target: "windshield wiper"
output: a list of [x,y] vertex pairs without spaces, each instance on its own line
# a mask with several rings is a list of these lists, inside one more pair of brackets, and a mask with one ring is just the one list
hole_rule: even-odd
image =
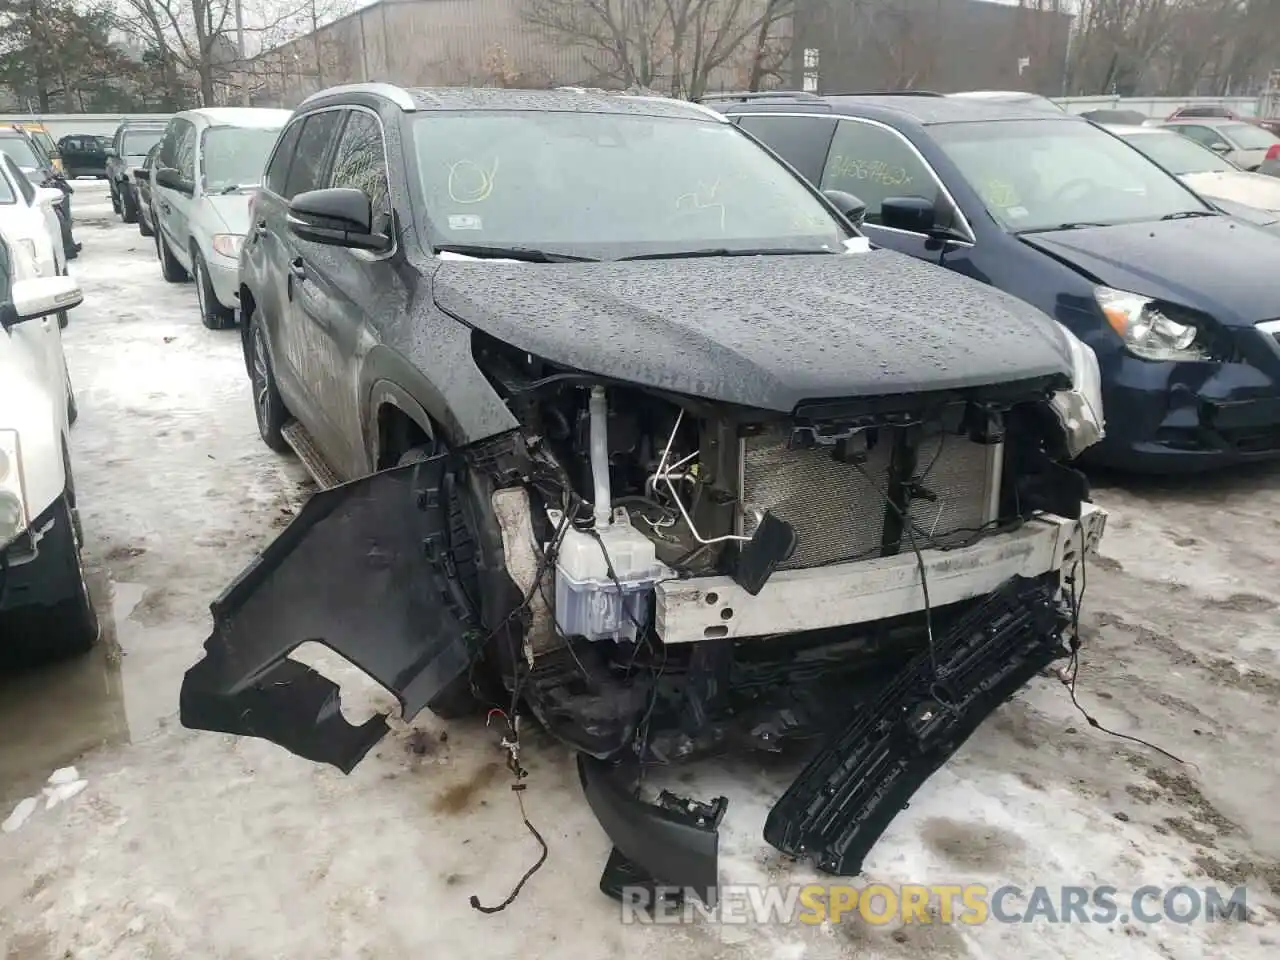
[[1081,221],[1067,222],[1055,225],[1031,229],[1017,231],[1016,235],[1030,234],[1071,230],[1095,227],[1104,227],[1116,225],[1112,223]]
[[566,254],[519,246],[474,245],[468,244],[444,244],[436,247],[436,252],[447,252],[471,257],[518,260],[524,262],[539,263],[598,262],[598,258]]
[[248,188],[251,185],[239,184],[230,184],[217,191],[218,195],[225,195],[241,191]]
[[1217,216],[1218,214],[1212,211],[1202,210],[1188,210],[1168,214],[1160,217],[1160,220],[1165,221],[1185,219],[1192,218]]
[[707,248],[683,251],[632,255],[618,258],[619,261],[627,261],[707,257],[758,256],[832,254],[840,252],[824,248],[765,248],[745,249]]

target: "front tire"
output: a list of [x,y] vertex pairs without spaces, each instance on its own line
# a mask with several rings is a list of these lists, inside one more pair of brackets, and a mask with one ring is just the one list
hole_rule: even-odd
[[108,176],[110,198],[113,211],[116,215],[121,213],[121,206],[116,182]]
[[137,200],[133,189],[127,185],[123,185],[121,191],[121,213],[122,221],[126,224],[133,224],[137,222],[138,216]]
[[84,654],[97,642],[100,634],[99,622],[90,597],[82,566],[80,527],[73,494],[69,492],[56,503],[54,515],[54,526],[41,543],[43,556],[33,562],[47,564],[50,577],[62,582],[65,591],[59,599],[50,604],[20,608],[9,614],[14,635],[11,647],[20,659],[28,663],[43,663],[66,659]]
[[174,283],[184,282],[189,279],[189,274],[173,256],[165,239],[161,233],[157,232],[157,248],[162,270],[162,275],[167,282]]
[[193,278],[196,285],[199,310],[202,324],[209,329],[216,330],[234,326],[235,322],[234,311],[226,308],[218,300],[210,279],[207,266],[199,251],[192,248]]
[[148,224],[146,219],[142,216],[140,211],[137,219],[137,223],[140,235],[148,238],[152,236],[154,232],[152,228]]
[[278,453],[287,453],[291,449],[283,436],[282,429],[289,419],[289,414],[281,397],[276,382],[267,347],[265,328],[255,311],[246,318],[251,348],[250,380],[252,388],[256,420],[261,438],[268,447]]

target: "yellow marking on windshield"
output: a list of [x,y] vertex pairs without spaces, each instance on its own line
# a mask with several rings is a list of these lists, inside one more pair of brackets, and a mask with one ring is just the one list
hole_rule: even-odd
[[723,234],[725,230],[726,210],[723,203],[717,201],[717,196],[721,183],[720,178],[716,178],[708,189],[702,181],[698,182],[695,190],[681,195],[674,201],[677,212],[689,206],[692,210],[718,210],[720,229]]
[[[475,204],[487,200],[492,192],[499,165],[499,158],[495,156],[487,173],[476,161],[468,159],[458,160],[450,165],[447,185],[450,198],[453,202],[461,204]],[[461,190],[455,182],[458,179],[464,180]],[[465,181],[469,178],[475,181],[468,186]],[[463,171],[460,179],[459,170]]]

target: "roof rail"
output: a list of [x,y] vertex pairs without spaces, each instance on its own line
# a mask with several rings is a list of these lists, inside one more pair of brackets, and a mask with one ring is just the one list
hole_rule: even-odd
[[932,91],[920,90],[890,90],[886,91],[860,91],[836,94],[829,94],[833,96],[881,96],[886,97],[901,96],[944,97],[948,95]]
[[693,111],[719,122],[731,122],[725,115],[699,102],[680,99],[659,94],[647,93],[623,93],[622,95],[630,99],[652,102],[665,103],[672,103],[689,108]]
[[707,94],[697,98],[696,102],[701,103],[731,101],[746,102],[754,100],[792,100],[821,101],[823,97],[808,91],[796,91],[771,90],[767,91],[750,91]]
[[413,112],[417,110],[417,104],[404,88],[393,84],[381,82],[369,82],[338,85],[314,93],[303,99],[299,105],[301,107],[317,99],[335,94],[365,93],[382,97],[391,101],[404,112]]

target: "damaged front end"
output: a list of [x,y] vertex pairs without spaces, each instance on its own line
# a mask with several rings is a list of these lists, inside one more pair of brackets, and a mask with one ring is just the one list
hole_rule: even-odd
[[[815,857],[821,870],[851,874],[906,801],[996,707],[1054,658],[1065,655],[1072,577],[1103,534],[1106,513],[1089,503],[1085,478],[1062,463],[1102,432],[1091,405],[1058,376],[970,389],[803,404],[785,414],[639,388],[545,363],[475,333],[476,361],[522,425],[516,431],[318,493],[276,542],[213,604],[214,632],[182,686],[183,725],[269,739],[302,756],[349,771],[387,729],[382,717],[355,728],[341,719],[336,686],[289,655],[305,641],[326,643],[395,694],[407,720],[451,686],[484,670],[500,696],[479,705],[526,711],[576,751],[586,799],[614,844],[602,889],[677,887],[711,903],[716,898],[718,829],[727,801],[700,802],[666,793],[646,804],[636,790],[643,770],[733,747],[815,750],[807,767],[770,813],[764,839],[789,855]],[[459,516],[470,517],[466,551],[454,549]]]

